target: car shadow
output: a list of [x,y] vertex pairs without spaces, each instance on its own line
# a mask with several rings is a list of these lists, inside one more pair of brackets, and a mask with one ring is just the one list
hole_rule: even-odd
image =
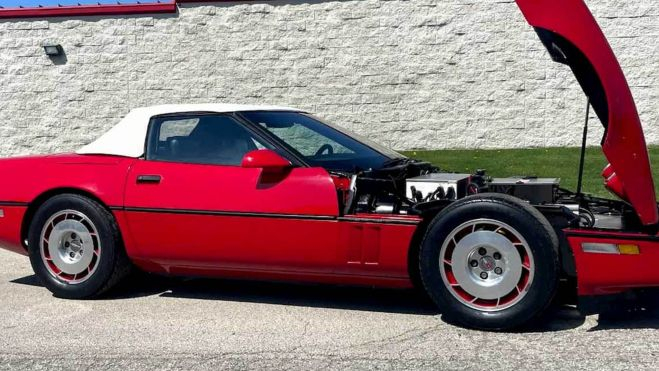
[[[243,302],[363,311],[414,315],[437,316],[443,321],[450,324],[427,296],[419,290],[367,288],[363,287],[323,285],[199,278],[175,278],[143,274],[135,274],[117,288],[104,296],[99,300],[121,300],[152,296],[188,299]],[[596,326],[592,327],[588,331],[620,329],[659,329],[659,305],[650,307],[644,302],[629,302],[615,311],[601,312]],[[553,332],[574,329],[583,325],[586,318],[572,305],[563,304],[553,306],[538,324],[515,332]],[[12,283],[33,286],[43,286],[34,274],[11,281]]]
[[621,329],[659,329],[659,304],[649,305],[642,302],[630,302],[620,308],[600,313],[597,326],[590,328],[589,331],[595,331]]
[[[201,278],[183,279],[159,278],[160,282],[166,285],[159,288],[148,283],[140,290],[142,294],[151,290],[161,292],[157,294],[162,297],[204,300],[215,300],[297,306],[379,312],[422,315],[436,315],[440,313],[430,299],[412,290],[401,290],[370,288],[347,286],[341,286],[234,280],[221,280]],[[107,298],[131,297],[131,293],[117,292]]]
[[28,276],[22,277],[11,281],[9,282],[13,283],[30,286],[43,287],[43,285],[36,275],[30,275]]

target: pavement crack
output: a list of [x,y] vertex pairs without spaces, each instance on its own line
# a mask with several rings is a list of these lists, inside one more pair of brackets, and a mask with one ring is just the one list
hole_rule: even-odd
[[368,347],[376,345],[385,346],[399,343],[407,341],[413,339],[420,339],[441,328],[441,325],[436,325],[429,328],[421,328],[411,329],[395,335],[383,338],[368,341],[360,343],[349,347]]

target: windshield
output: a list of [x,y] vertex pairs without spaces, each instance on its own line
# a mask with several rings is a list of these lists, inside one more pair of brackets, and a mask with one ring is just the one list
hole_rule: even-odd
[[353,172],[358,170],[375,169],[383,167],[384,163],[395,158],[404,158],[404,156],[368,140],[361,138],[357,135],[322,122],[315,118],[303,113],[293,112],[257,111],[253,112],[243,112],[242,116],[267,130],[306,161],[311,166],[332,170]]

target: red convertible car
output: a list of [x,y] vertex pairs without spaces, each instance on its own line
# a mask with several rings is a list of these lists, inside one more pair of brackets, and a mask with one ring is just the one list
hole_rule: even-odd
[[639,117],[626,79],[605,37],[582,0],[517,0],[519,7],[555,61],[570,66],[606,131],[601,144],[610,164],[603,170],[604,184],[619,200],[602,199],[560,188],[557,179],[537,178],[495,179],[480,171],[474,174],[445,173],[426,162],[410,159],[324,122],[303,111],[288,108],[213,104],[162,106],[132,110],[115,128],[74,154],[1,159],[0,172],[5,180],[0,190],[0,245],[29,257],[35,273],[56,296],[75,299],[96,297],[116,285],[133,267],[159,274],[228,277],[399,287],[422,287],[447,317],[465,326],[486,329],[506,329],[524,325],[539,317],[554,299],[560,281],[573,283],[584,304],[596,298],[659,285],[659,216],[647,151]]

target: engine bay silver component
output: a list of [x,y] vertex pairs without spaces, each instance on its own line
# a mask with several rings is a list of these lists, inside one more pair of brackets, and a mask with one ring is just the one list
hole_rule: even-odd
[[580,205],[578,204],[566,204],[562,206],[564,206],[568,208],[572,213],[578,216],[580,213]]
[[356,174],[351,177],[351,179],[348,192],[349,192],[344,210],[344,213],[347,214],[349,213],[354,201],[356,193],[356,188],[357,176]]
[[537,178],[533,177],[527,178],[512,178],[493,178],[489,184],[489,190],[492,192],[508,194],[524,200],[528,201],[532,204],[550,204],[555,202],[559,185],[559,178]]
[[406,198],[417,201],[428,201],[436,199],[458,199],[464,197],[467,192],[467,188],[469,184],[470,174],[444,173],[433,173],[410,178],[406,179]]
[[392,203],[381,203],[383,204],[378,204],[375,209],[375,213],[382,214],[393,214],[395,210],[395,205]]

